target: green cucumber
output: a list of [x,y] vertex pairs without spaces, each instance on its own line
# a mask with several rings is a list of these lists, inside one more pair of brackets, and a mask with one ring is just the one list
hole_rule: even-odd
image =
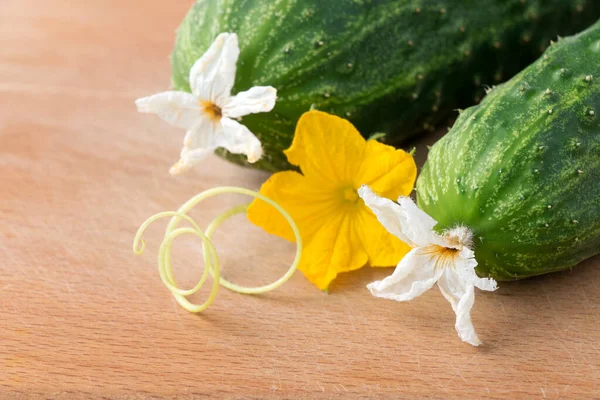
[[417,183],[418,205],[437,221],[440,231],[460,224],[471,228],[474,234],[474,248],[480,274],[500,280],[518,279],[569,268],[600,252],[600,21],[581,34],[562,39],[550,46],[543,56],[509,81],[494,88],[479,105],[463,110],[450,132],[432,147]]
[[[387,134],[384,142],[395,145],[417,132],[432,129],[457,107],[471,104],[483,95],[483,86],[505,80],[534,60],[557,34],[575,33],[600,17],[600,2],[588,0],[261,0],[200,0],[192,8],[179,28],[172,58],[172,78],[175,89],[189,91],[188,71],[221,31],[238,33],[241,52],[238,66],[234,93],[258,85],[272,85],[278,89],[278,100],[274,111],[244,117],[243,122],[263,143],[265,157],[254,166],[272,171],[290,168],[282,151],[290,145],[297,119],[312,106],[348,119],[367,137],[380,132]],[[244,156],[227,155],[229,159],[244,164]]]

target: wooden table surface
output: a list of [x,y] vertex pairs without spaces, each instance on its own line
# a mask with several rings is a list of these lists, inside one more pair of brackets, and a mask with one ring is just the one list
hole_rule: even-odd
[[[169,177],[168,168],[177,158],[184,132],[135,111],[133,99],[169,88],[169,53],[175,30],[192,1],[104,0],[1,0],[0,7],[0,398],[95,398],[140,399],[173,396],[180,398],[507,398],[600,398],[600,258],[589,260],[573,270],[515,283],[503,283],[497,293],[478,293],[473,318],[484,346],[476,349],[459,341],[453,328],[454,315],[445,299],[433,289],[414,302],[403,304],[371,297],[364,285],[389,274],[393,269],[365,269],[338,277],[328,295],[317,290],[299,272],[280,289],[262,296],[246,296],[221,289],[213,306],[198,316],[180,309],[159,279],[155,257],[165,222],[150,229],[146,254],[134,257],[130,246],[139,223],[155,212],[175,209],[192,195],[217,185],[236,185],[257,189],[267,174],[231,165],[215,157],[184,178]],[[215,240],[227,278],[246,284],[263,284],[279,278],[293,258],[295,246],[264,234],[239,215],[224,225]],[[177,243],[176,274],[183,285],[193,285],[202,268],[197,242],[185,239]],[[192,214],[204,226],[220,211],[245,199],[233,196],[209,201]]]

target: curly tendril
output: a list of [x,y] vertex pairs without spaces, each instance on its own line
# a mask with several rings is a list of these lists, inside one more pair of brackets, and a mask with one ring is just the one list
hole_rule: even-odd
[[[159,219],[166,217],[171,217],[162,242],[159,247],[158,262],[159,274],[163,283],[172,293],[177,302],[187,311],[197,313],[206,309],[215,299],[219,285],[223,286],[235,292],[246,294],[261,294],[277,288],[287,281],[294,273],[300,260],[302,249],[302,242],[298,228],[296,224],[291,217],[278,203],[255,191],[237,187],[217,187],[203,192],[191,198],[176,211],[161,212],[152,216],[142,223],[135,236],[133,243],[133,253],[140,255],[145,249],[145,243],[142,237],[148,226]],[[239,213],[246,212],[249,204],[237,206],[219,215],[207,226],[206,233],[202,231],[195,221],[187,214],[194,206],[206,199],[214,196],[229,193],[246,195],[261,199],[272,206],[281,213],[290,225],[295,236],[297,249],[295,259],[286,273],[278,280],[268,285],[256,287],[246,287],[235,284],[224,279],[220,274],[221,266],[215,248],[211,241],[212,236],[216,230],[225,220]],[[171,248],[174,240],[185,233],[197,236],[203,241],[203,256],[205,267],[201,277],[197,284],[191,289],[182,289],[177,286],[173,273],[171,261]],[[213,279],[213,285],[209,296],[205,302],[199,305],[190,302],[186,297],[195,293],[204,285],[209,273]],[[182,219],[188,222],[192,226],[179,228],[177,226]]]

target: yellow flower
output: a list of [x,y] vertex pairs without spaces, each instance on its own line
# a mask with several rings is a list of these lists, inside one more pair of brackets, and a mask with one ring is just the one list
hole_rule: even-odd
[[[260,192],[280,204],[293,218],[297,224],[305,247],[298,267],[320,290],[326,290],[338,273],[359,269],[368,263],[372,266],[391,266],[396,264],[411,248],[386,231],[372,212],[358,195],[358,190],[364,183],[381,196],[392,199],[409,195],[412,190],[416,176],[416,165],[411,155],[373,140],[366,141],[351,123],[338,117],[320,111],[311,111],[304,114],[298,122],[292,146],[284,152],[290,163],[301,168],[302,174],[294,171],[279,172],[271,176],[263,185]],[[270,233],[294,242],[294,235],[284,218],[272,207],[261,201],[254,201],[248,209],[248,219]]]

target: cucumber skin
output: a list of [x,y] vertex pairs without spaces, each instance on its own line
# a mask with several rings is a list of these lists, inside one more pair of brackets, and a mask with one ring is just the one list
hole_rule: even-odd
[[[367,137],[376,132],[386,132],[386,143],[395,145],[419,131],[430,130],[458,107],[472,104],[483,96],[483,85],[495,83],[508,78],[535,59],[557,34],[575,33],[600,17],[600,2],[580,0],[326,0],[201,0],[192,7],[179,29],[172,57],[172,78],[174,89],[189,91],[188,73],[192,65],[205,51],[220,32],[237,32],[241,50],[234,93],[259,85],[272,85],[278,89],[278,101],[273,112],[243,117],[243,122],[263,143],[265,157],[253,166],[270,171],[290,168],[282,151],[290,146],[297,118],[312,106],[348,119]],[[245,157],[221,153],[229,159],[246,165]]]
[[438,229],[443,230],[459,224],[470,227],[474,233],[475,256],[479,263],[478,273],[500,280],[518,279],[569,268],[600,252],[600,21],[577,36],[565,38],[550,46],[543,56],[509,81],[493,89],[480,104],[463,111],[448,134],[432,147],[417,183],[418,205],[438,222]]

